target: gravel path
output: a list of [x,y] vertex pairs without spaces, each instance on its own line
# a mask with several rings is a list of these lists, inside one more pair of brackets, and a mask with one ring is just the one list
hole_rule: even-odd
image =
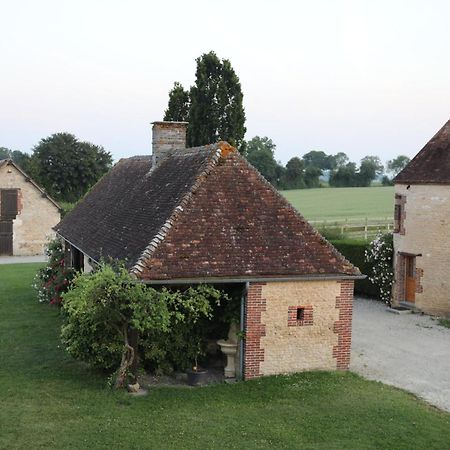
[[46,262],[48,258],[44,255],[38,255],[36,256],[0,256],[0,264],[8,264],[25,263]]
[[450,329],[438,325],[436,320],[429,316],[418,314],[411,314],[399,315],[388,312],[384,304],[380,302],[360,298],[356,298],[354,305],[352,351],[351,370],[367,378],[379,381],[405,389],[421,397],[430,403],[450,412]]

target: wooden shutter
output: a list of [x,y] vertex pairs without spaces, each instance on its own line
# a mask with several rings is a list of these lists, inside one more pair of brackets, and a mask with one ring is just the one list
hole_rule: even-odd
[[2,189],[1,192],[1,216],[2,220],[11,220],[15,219],[18,213],[18,193],[17,189]]

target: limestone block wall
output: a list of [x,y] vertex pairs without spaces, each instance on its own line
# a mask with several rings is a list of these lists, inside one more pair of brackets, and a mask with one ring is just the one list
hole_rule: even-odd
[[52,229],[60,220],[60,213],[58,208],[34,186],[31,182],[27,181],[23,174],[11,165],[5,165],[0,168],[0,189],[18,189],[18,196],[19,210],[18,214],[13,222],[13,254],[19,256],[39,255],[44,253],[45,246],[49,238],[54,236]]
[[404,185],[395,185],[395,195],[401,195],[405,197],[404,210],[404,234],[394,233],[394,262],[395,268],[394,303],[404,300],[401,289],[403,268],[398,252],[408,253],[422,256],[416,256],[416,284],[415,305],[423,311],[430,314],[450,316],[450,186],[442,185],[410,185],[409,189]]
[[244,371],[246,379],[267,375],[289,373],[310,370],[347,370],[350,362],[351,328],[353,292],[353,281],[306,281],[250,283],[246,308],[246,329]]

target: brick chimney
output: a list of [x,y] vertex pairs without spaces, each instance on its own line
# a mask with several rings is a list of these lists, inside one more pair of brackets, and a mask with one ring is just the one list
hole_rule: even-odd
[[186,148],[186,140],[187,122],[158,121],[152,123],[152,151],[153,167],[164,158],[167,154],[173,150]]

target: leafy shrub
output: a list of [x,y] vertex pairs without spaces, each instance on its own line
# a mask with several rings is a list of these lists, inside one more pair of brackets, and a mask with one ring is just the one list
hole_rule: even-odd
[[200,285],[196,288],[190,287],[183,291],[166,292],[166,300],[168,309],[170,313],[170,326],[164,331],[150,330],[141,336],[141,346],[144,363],[147,368],[167,373],[176,370],[185,370],[192,367],[197,358],[205,354],[207,342],[208,324],[213,316],[213,306],[220,304],[221,298],[226,298],[222,292],[207,285]]
[[[182,365],[188,360],[192,361],[201,350],[194,326],[201,318],[211,318],[210,298],[218,301],[222,293],[211,287],[205,286],[172,292],[166,289],[156,290],[141,283],[131,277],[125,267],[114,268],[110,265],[103,264],[92,274],[79,274],[72,283],[70,289],[63,295],[63,310],[65,317],[65,323],[62,328],[61,337],[66,349],[73,357],[84,361],[95,367],[111,371],[118,368],[115,382],[116,388],[123,385],[136,358],[139,347],[144,350],[144,356],[155,364],[168,365],[172,363]],[[140,336],[138,344],[132,344],[132,335],[137,331]],[[172,362],[168,355],[179,354],[179,360]]]
[[379,289],[379,298],[387,304],[390,304],[391,300],[391,294],[393,279],[393,235],[390,233],[386,234],[380,234],[370,243],[368,248],[365,253],[366,260],[370,265],[371,269],[369,275],[370,281]]
[[64,292],[66,292],[73,277],[73,270],[64,268],[64,253],[61,241],[58,239],[54,239],[47,245],[46,253],[48,261],[47,265],[39,270],[35,277],[33,285],[37,292],[38,300],[42,302],[59,305],[62,299],[61,297]]
[[[331,242],[341,254],[347,258],[352,264],[359,268],[362,274],[370,275],[372,271],[372,265],[366,259],[365,255],[366,251],[369,247],[369,243],[365,241],[347,239],[349,240],[333,240]],[[355,285],[355,294],[376,298],[379,298],[379,290],[377,286],[371,282],[372,281],[368,278],[361,280],[356,280]]]
[[61,214],[62,218],[63,218],[69,213],[73,210],[77,203],[75,202],[72,203],[68,202],[59,202],[59,204],[61,208]]
[[343,234],[340,227],[328,227],[324,228],[321,228],[318,230],[323,237],[330,241],[342,240],[346,238],[345,234]]

